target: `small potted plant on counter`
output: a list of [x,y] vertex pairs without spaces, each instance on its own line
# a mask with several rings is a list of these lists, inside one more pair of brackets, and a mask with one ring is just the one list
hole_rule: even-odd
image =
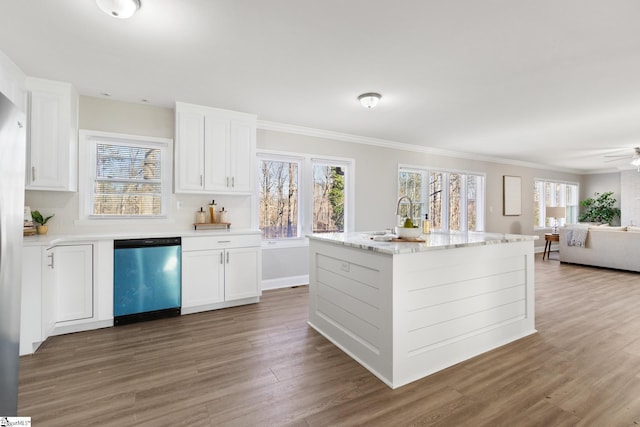
[[49,220],[54,217],[55,214],[45,217],[37,210],[31,211],[31,214],[33,219],[36,224],[37,232],[39,234],[46,234],[48,230],[48,225],[46,225]]

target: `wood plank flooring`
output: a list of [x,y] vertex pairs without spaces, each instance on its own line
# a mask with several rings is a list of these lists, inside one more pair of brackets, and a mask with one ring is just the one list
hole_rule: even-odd
[[449,426],[630,426],[640,424],[640,274],[563,264],[553,260],[541,261],[541,254],[536,256],[536,325],[539,333],[482,355],[393,391],[307,326],[307,287],[303,287],[265,292],[259,304],[50,338],[35,355],[21,358],[19,415],[32,417],[33,426],[331,426],[344,425],[391,426],[420,425]]

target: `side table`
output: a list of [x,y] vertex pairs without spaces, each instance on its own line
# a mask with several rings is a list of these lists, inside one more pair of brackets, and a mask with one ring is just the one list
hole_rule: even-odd
[[551,251],[551,248],[552,242],[559,242],[559,234],[547,233],[545,233],[545,246],[543,254],[543,261],[545,258],[549,259],[549,255]]

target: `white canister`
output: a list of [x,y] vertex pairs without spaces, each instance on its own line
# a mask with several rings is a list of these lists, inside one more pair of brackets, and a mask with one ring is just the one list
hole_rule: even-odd
[[202,224],[206,222],[206,217],[205,212],[202,207],[199,212],[198,210],[196,213],[196,221],[194,221],[198,224]]
[[225,211],[224,206],[218,213],[218,221],[222,223],[226,223],[230,222],[227,220],[229,219],[228,215],[228,211]]

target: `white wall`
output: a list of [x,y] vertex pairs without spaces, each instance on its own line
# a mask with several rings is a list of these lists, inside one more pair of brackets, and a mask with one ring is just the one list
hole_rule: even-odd
[[308,247],[289,248],[265,248],[262,253],[263,255],[262,263],[263,267],[262,276],[262,288],[266,289],[286,287],[297,285],[307,284],[309,271],[309,256]]
[[599,174],[584,175],[583,179],[583,184],[580,190],[580,200],[593,197],[595,192],[602,193],[610,191],[614,192],[614,196],[618,201],[617,207],[620,207],[621,189],[621,174],[618,172],[615,173]]
[[640,195],[640,173],[636,170],[621,171],[620,178],[620,197],[619,201],[621,210],[621,225],[640,225],[640,198],[637,196]]

